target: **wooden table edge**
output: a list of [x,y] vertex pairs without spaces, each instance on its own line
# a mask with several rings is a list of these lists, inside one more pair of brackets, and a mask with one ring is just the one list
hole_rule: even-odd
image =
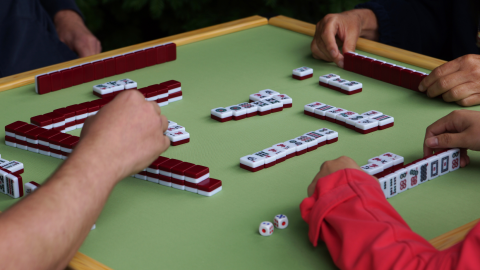
[[[445,63],[445,61],[427,56],[416,53],[391,46],[380,43],[362,38],[359,38],[357,42],[356,48],[360,50],[405,63],[431,70]],[[315,34],[316,25],[280,15],[279,16],[273,17],[269,19],[269,24],[311,36]]]
[[[385,57],[405,63],[431,70],[447,62],[442,60],[430,57],[409,51],[361,38],[359,38],[356,48],[360,50]],[[480,219],[477,219],[439,236],[435,237],[429,241],[433,246],[440,250],[443,250],[450,247],[463,240],[468,232],[477,224]],[[315,34],[316,25],[280,15],[269,19],[269,25],[271,25],[287,29],[296,32],[311,36]]]
[[142,43],[94,55],[65,62],[21,73],[2,78],[0,78],[0,92],[26,85],[34,83],[36,75],[54,71],[85,63],[94,61],[113,56],[124,54],[137,50],[169,42],[175,43],[179,46],[236,32],[268,24],[268,20],[260,16],[257,15],[204,28],[183,33]]

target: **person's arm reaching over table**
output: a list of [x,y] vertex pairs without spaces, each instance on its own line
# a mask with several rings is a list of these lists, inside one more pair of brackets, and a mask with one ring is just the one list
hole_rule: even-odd
[[130,90],[120,94],[110,103],[102,108],[95,116],[88,118],[83,128],[80,141],[74,151],[41,188],[22,200],[0,215],[0,260],[2,269],[64,269],[76,252],[94,224],[115,185],[122,179],[143,169],[169,147],[169,140],[163,133],[169,125],[166,117],[162,115],[157,103],[146,101],[138,91]]
[[90,31],[86,26],[81,16],[81,13],[74,0],[39,0],[51,18],[55,25],[59,39],[69,47],[73,51],[77,53],[79,57],[84,57],[100,53],[101,51],[101,43]]
[[476,255],[480,249],[480,226],[476,226],[461,243],[443,251],[438,251],[427,241],[412,231],[402,218],[386,200],[378,182],[375,178],[363,172],[354,161],[346,157],[342,157],[335,160],[325,162],[309,187],[308,192],[309,197],[303,200],[300,206],[302,217],[309,225],[309,239],[315,247],[320,239],[324,241],[337,267],[341,269],[400,269],[407,270],[430,269],[434,270],[445,269],[480,269],[480,257]]

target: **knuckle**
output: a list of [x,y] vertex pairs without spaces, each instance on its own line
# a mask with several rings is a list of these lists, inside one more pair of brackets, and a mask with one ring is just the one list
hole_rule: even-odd
[[446,146],[450,145],[450,142],[451,144],[452,139],[451,135],[449,133],[445,133],[445,134],[442,135],[444,136],[440,136],[442,143],[442,145],[448,145]]
[[434,74],[434,76],[438,77],[442,77],[443,73],[443,66],[444,65],[440,66],[434,69],[432,73]]
[[440,79],[438,83],[440,88],[440,89],[445,90],[447,90],[449,85],[449,81],[444,77]]
[[464,61],[470,64],[471,63],[477,62],[475,61],[477,60],[475,55],[471,54],[466,55],[464,57]]

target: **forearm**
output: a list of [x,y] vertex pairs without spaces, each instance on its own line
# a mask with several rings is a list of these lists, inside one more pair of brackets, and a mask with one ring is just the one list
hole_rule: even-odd
[[[474,261],[466,255],[462,256],[463,248],[458,245],[444,251],[439,252],[424,239],[412,231],[401,217],[386,200],[377,182],[374,178],[362,172],[350,169],[337,172],[318,182],[314,195],[304,200],[301,206],[302,216],[309,225],[309,238],[315,246],[319,238],[325,242],[336,265],[342,269],[454,269],[467,263],[474,268],[478,268],[480,264],[479,260]],[[479,245],[473,234],[464,241],[470,245],[469,252],[478,249]]]
[[368,9],[357,9],[353,10],[358,17],[359,17],[361,24],[361,28],[360,37],[365,38],[371,40],[378,40],[379,35],[378,32],[378,24],[377,19],[374,12],[372,10]]
[[117,179],[113,179],[117,174],[101,170],[103,164],[94,164],[98,159],[92,160],[83,147],[78,147],[79,151],[75,151],[41,188],[12,207],[0,216],[0,236],[2,240],[0,244],[0,260],[11,264],[1,263],[8,269],[31,269],[32,264],[38,269],[63,269],[67,264],[88,234],[99,215]]

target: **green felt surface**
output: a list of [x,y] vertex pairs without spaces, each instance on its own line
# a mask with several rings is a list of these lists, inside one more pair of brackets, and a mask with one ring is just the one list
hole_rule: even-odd
[[[431,123],[459,107],[439,100],[431,100],[420,94],[342,70],[333,65],[312,59],[309,48],[311,37],[271,26],[262,26],[256,28],[179,47],[176,61],[112,77],[116,80],[127,77],[139,82],[140,87],[172,79],[181,80],[184,99],[162,108],[163,113],[170,119],[184,126],[191,135],[191,143],[167,149],[165,156],[210,167],[211,177],[223,180],[223,191],[210,198],[132,178],[125,179],[117,185],[97,222],[97,227],[89,235],[79,251],[115,269],[185,269],[189,268],[230,269],[330,269],[334,267],[324,244],[314,249],[307,239],[307,225],[300,217],[299,204],[306,195],[306,189],[322,162],[346,154],[363,166],[370,158],[389,151],[403,156],[409,162],[422,156],[422,145],[425,128]],[[432,238],[480,217],[477,207],[480,203],[478,174],[479,154],[471,153],[472,164],[468,167],[430,181],[388,200],[405,219],[412,229],[428,239]],[[105,79],[44,95],[36,95],[31,85],[0,93],[0,127],[17,120],[28,121],[30,117],[48,112],[60,107],[95,99],[92,93],[92,85],[110,80]],[[330,128],[339,132],[339,141],[257,173],[252,173],[239,168],[239,158],[322,127]],[[363,136],[342,126],[304,115],[302,106],[315,100],[360,113],[374,109],[395,117],[395,127]],[[222,123],[210,119],[210,108],[237,104],[248,100],[248,95],[267,88],[290,95],[294,101],[293,107],[278,113]],[[2,159],[22,161],[25,165],[24,180],[42,182],[61,164],[59,160],[0,144]],[[348,80],[358,80],[364,84],[363,93],[349,96],[319,86],[317,77],[328,73],[335,73]],[[286,230],[276,230],[271,237],[263,237],[257,233],[260,221],[271,220],[278,213],[286,214],[291,222]],[[301,81],[291,79],[291,70],[304,65],[314,68],[314,78]],[[17,201],[3,194],[0,198],[0,210],[4,210]],[[71,134],[80,134],[78,129]]]

